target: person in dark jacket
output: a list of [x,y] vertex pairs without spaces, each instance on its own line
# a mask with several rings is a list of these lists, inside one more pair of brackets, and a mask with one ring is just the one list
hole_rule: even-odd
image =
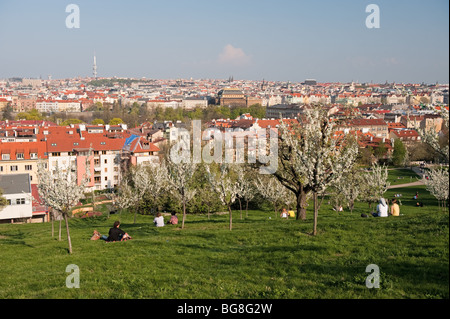
[[110,228],[108,237],[104,235],[103,234],[102,239],[108,241],[106,242],[124,241],[132,238],[125,232],[121,229],[119,228],[120,224],[120,222],[119,221],[115,221],[112,228]]

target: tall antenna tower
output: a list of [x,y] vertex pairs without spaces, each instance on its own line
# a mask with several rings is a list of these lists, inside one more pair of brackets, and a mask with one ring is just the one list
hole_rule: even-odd
[[94,51],[94,56],[93,71],[93,75],[96,80],[97,77],[97,71],[96,58],[95,53]]

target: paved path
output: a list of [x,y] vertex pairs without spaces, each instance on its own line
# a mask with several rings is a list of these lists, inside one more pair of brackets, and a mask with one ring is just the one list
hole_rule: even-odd
[[388,189],[403,188],[405,187],[416,186],[424,185],[423,181],[419,181],[415,182],[403,184],[389,186]]
[[[424,184],[422,180],[417,180],[419,181],[409,183],[394,185],[389,186],[388,189],[402,188],[406,187],[415,186],[425,185]],[[423,174],[420,169],[421,168],[416,167],[412,167],[412,169],[421,179],[423,175]]]

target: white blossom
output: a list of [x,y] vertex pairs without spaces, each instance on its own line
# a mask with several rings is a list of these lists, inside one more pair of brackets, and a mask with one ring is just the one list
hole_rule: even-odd
[[234,203],[241,188],[241,187],[236,181],[236,172],[234,172],[232,168],[235,165],[231,164],[224,164],[219,164],[219,168],[218,172],[212,169],[211,169],[210,165],[206,165],[206,169],[208,176],[208,180],[211,187],[218,196],[223,205],[227,206],[229,211],[229,229],[232,230],[232,218],[231,205]]
[[[440,133],[433,128],[427,130],[423,128],[419,128],[418,123],[414,125],[421,136],[423,142],[429,145],[445,159],[448,164],[449,160],[449,151],[448,140],[446,145],[441,147],[440,140]],[[439,113],[443,120],[443,126],[447,129],[449,129],[449,111],[443,107],[438,111],[435,106],[430,105],[429,108]]]
[[449,198],[449,173],[448,169],[442,167],[431,169],[427,172],[428,178],[423,177],[423,181],[426,186],[426,188],[432,195],[438,199],[439,203],[443,202],[442,203],[444,207],[445,203]]
[[390,182],[388,182],[388,173],[386,165],[381,166],[377,164],[373,164],[370,172],[366,172],[363,176],[363,184],[362,195],[363,199],[369,203],[369,207],[373,203],[377,202],[384,194],[390,186]]
[[[313,108],[306,111],[306,116],[300,125],[288,127],[284,122],[280,125],[282,144],[279,154],[280,159],[279,170],[274,174],[280,182],[297,196],[297,211],[299,211],[299,206],[304,202],[308,192],[313,192],[315,205],[314,228],[314,234],[316,233],[317,205],[317,194],[322,192],[335,180],[340,176],[352,168],[358,152],[358,148],[356,143],[352,143],[348,140],[344,141],[336,139],[335,130],[333,121],[328,116],[325,110],[317,108]],[[303,200],[300,196],[304,196]]]
[[293,194],[286,189],[275,177],[268,175],[270,176],[261,176],[257,178],[254,182],[256,188],[263,198],[267,200],[272,203],[274,210],[276,216],[277,214],[277,209],[280,205],[285,206],[294,201]]
[[176,163],[169,160],[166,166],[167,170],[166,173],[167,189],[177,198],[182,202],[183,207],[183,211],[182,228],[184,228],[185,219],[186,215],[186,204],[196,195],[196,190],[191,187],[191,182],[195,172],[196,172],[198,164],[193,163],[189,162],[184,162]]
[[38,192],[41,199],[44,204],[60,212],[63,216],[65,220],[68,241],[69,249],[69,253],[72,253],[72,247],[68,222],[68,216],[72,207],[75,206],[84,195],[85,187],[87,183],[87,177],[82,175],[81,180],[77,180],[76,169],[72,163],[67,167],[62,168],[57,164],[55,168],[51,171],[46,169],[44,161],[40,161],[38,164],[37,176],[38,180]]

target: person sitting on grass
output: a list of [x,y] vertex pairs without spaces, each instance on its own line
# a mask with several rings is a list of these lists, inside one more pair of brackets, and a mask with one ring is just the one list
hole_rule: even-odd
[[378,205],[377,206],[376,211],[377,209],[376,213],[373,213],[373,216],[376,217],[388,217],[388,206],[384,198],[381,198]]
[[99,238],[108,242],[125,241],[129,239],[132,239],[130,235],[119,228],[120,224],[120,222],[119,221],[115,221],[112,228],[110,228],[109,232],[109,236],[103,235]]
[[165,226],[164,223],[164,219],[161,213],[157,213],[156,217],[154,219],[154,221],[153,221],[156,227],[161,227]]
[[172,212],[171,215],[171,217],[169,221],[168,220],[168,224],[170,224],[174,225],[178,224],[178,217],[177,217],[175,212]]
[[281,218],[286,218],[286,219],[288,218],[288,214],[286,209],[284,207],[280,215]]
[[397,199],[394,198],[392,201],[392,207],[391,205],[390,215],[395,216],[400,216],[400,208],[398,204],[397,203]]

